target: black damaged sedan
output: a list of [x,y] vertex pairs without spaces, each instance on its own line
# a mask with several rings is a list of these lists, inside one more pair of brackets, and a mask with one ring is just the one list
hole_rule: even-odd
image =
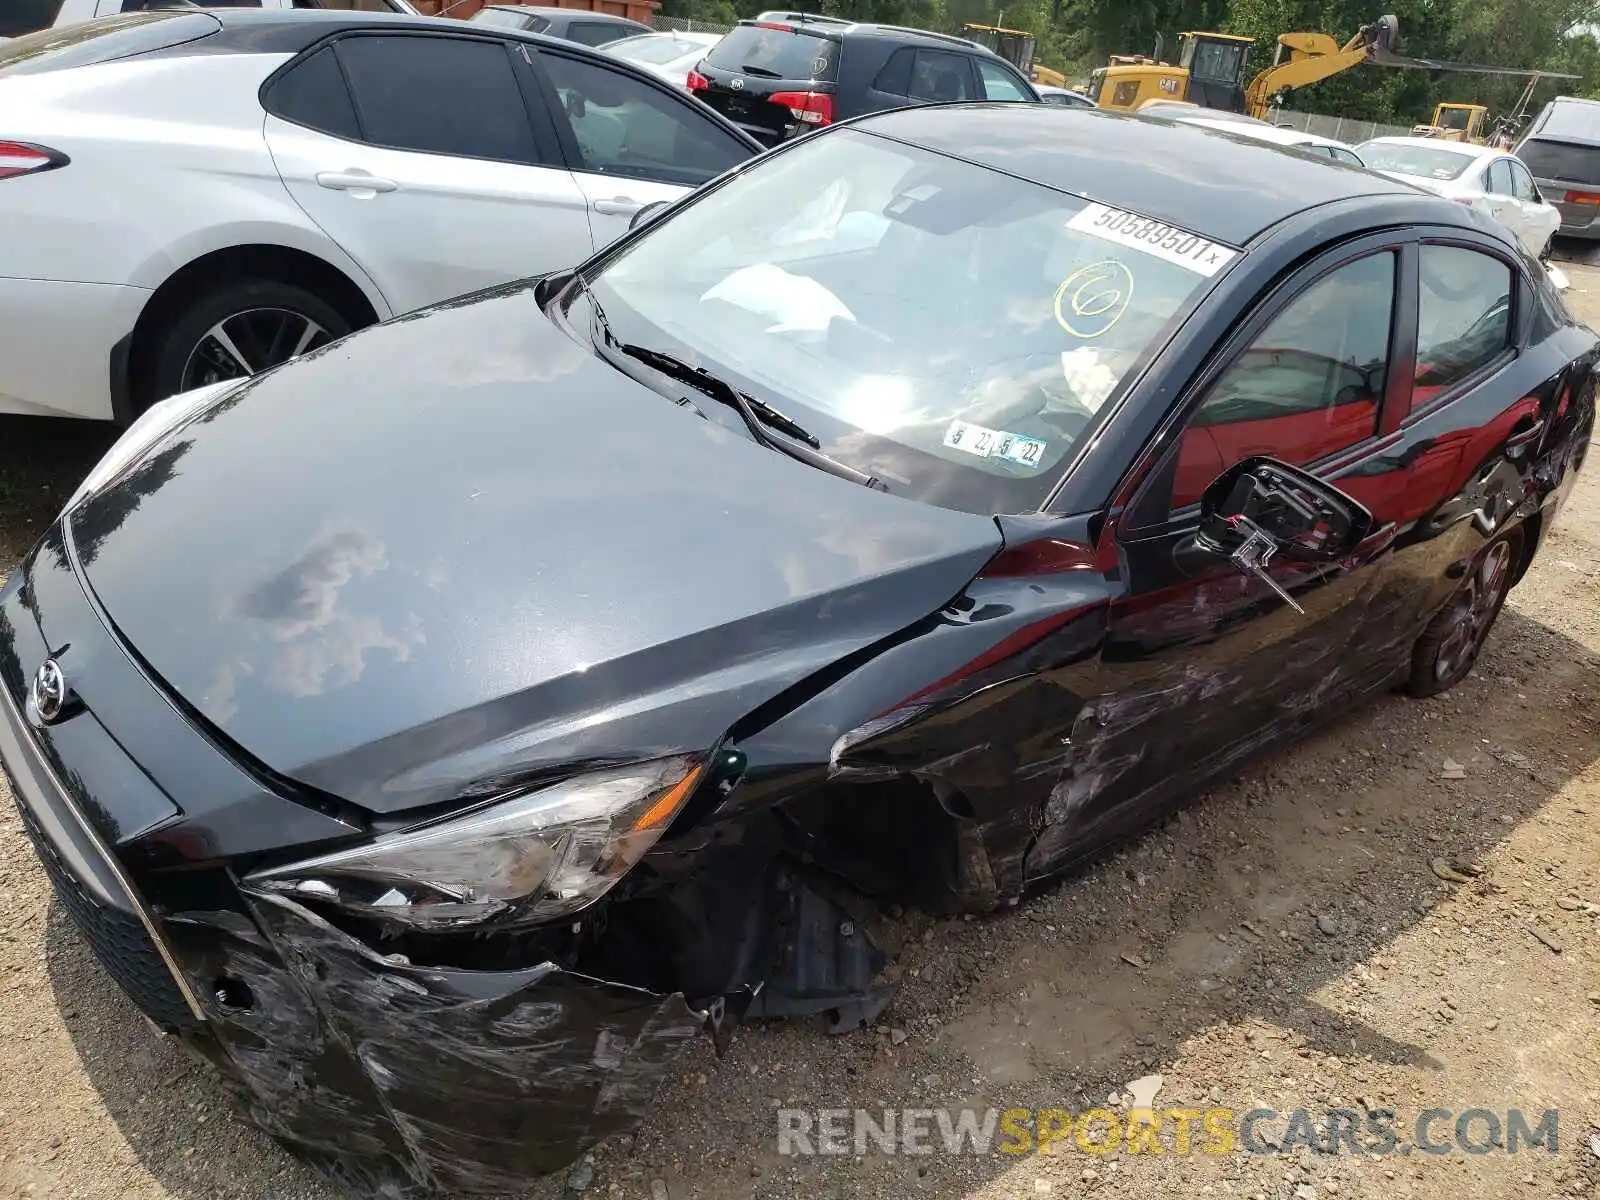
[[872,1019],[890,999],[868,929],[875,904],[993,911],[1153,819],[1221,774],[1387,687],[1428,695],[1462,680],[1574,482],[1593,424],[1595,336],[1572,319],[1539,265],[1476,212],[1378,176],[1213,132],[1106,114],[996,105],[901,110],[834,127],[753,161],[660,213],[577,271],[468,297],[354,335],[279,369],[164,401],[126,433],[0,594],[0,758],[56,891],[107,969],[150,1019],[213,1059],[262,1127],[370,1192],[507,1192],[637,1119],[688,1038],[726,1039],[738,1021],[816,1013],[844,1029]]

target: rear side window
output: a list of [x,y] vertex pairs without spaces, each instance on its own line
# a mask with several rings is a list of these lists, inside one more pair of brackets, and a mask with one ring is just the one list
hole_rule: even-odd
[[947,52],[918,49],[915,54],[912,67],[909,96],[914,99],[933,103],[976,99],[976,95],[967,56]]
[[1518,148],[1517,155],[1537,179],[1578,183],[1590,186],[1600,186],[1600,145],[1589,146],[1530,138]]
[[731,30],[707,55],[706,62],[714,68],[766,78],[825,81],[834,81],[837,75],[839,45],[827,37],[785,26],[740,25]]
[[267,110],[283,119],[342,138],[360,141],[361,134],[355,111],[333,50],[330,46],[315,53],[292,67],[275,81],[265,100]]
[[1510,346],[1512,269],[1500,259],[1472,250],[1452,246],[1423,245],[1419,258],[1419,316],[1413,409],[1422,406],[1442,392],[1500,356]]
[[395,8],[386,0],[295,0],[293,7],[298,8],[385,13],[400,11]]
[[[162,50],[206,37],[222,28],[217,19],[196,11],[161,11],[119,15],[22,36],[0,45],[0,75],[26,74],[88,66]],[[0,0],[0,29],[13,12],[6,0]]]
[[366,142],[396,149],[535,164],[538,156],[522,95],[506,47],[498,41],[430,35],[362,36],[344,38],[336,45],[349,84]]
[[570,25],[566,36],[568,40],[592,47],[597,47],[639,33],[638,29],[606,22],[578,21]]
[[6,4],[0,6],[0,37],[18,37],[45,29],[53,25],[58,16],[62,0],[7,0]]
[[1507,196],[1512,195],[1513,189],[1511,173],[1506,159],[1498,159],[1491,163],[1485,175],[1485,191],[1491,194]]

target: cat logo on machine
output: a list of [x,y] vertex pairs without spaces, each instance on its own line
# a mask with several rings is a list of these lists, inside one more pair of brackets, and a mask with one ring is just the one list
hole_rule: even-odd
[[1162,91],[1175,95],[1178,90],[1178,80],[1174,78],[1163,78],[1159,80],[1159,86]]

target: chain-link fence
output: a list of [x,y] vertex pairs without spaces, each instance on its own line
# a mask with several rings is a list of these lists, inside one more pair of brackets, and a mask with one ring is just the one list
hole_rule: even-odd
[[1274,124],[1284,125],[1309,133],[1353,144],[1375,137],[1409,135],[1409,127],[1384,124],[1376,122],[1294,111],[1277,111],[1270,118]]
[[729,25],[686,18],[656,15],[651,21],[652,27],[658,31],[669,32],[724,34],[732,27]]

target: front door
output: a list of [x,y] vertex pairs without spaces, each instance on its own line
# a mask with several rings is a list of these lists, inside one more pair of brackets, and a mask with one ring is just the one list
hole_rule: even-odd
[[1056,793],[1034,865],[1046,872],[1055,856],[1148,821],[1151,811],[1254,750],[1296,731],[1364,684],[1379,668],[1363,650],[1367,606],[1394,531],[1382,523],[1347,558],[1323,567],[1271,561],[1266,572],[1304,611],[1293,608],[1267,581],[1194,548],[1201,492],[1228,468],[1248,457],[1267,455],[1328,478],[1377,445],[1390,382],[1401,259],[1399,249],[1375,239],[1312,264],[1262,306],[1194,390],[1181,431],[1130,505],[1102,534],[1120,565],[1125,591],[1111,606],[1096,690],[1070,735],[1075,754],[1072,779]]
[[753,156],[754,150],[709,116],[701,102],[667,85],[658,85],[589,60],[550,49],[539,52],[538,62],[549,84],[542,92],[569,167],[588,204],[590,229],[597,249],[624,234],[637,210],[656,201],[671,201]]
[[265,136],[283,182],[305,213],[368,272],[396,314],[478,289],[573,265],[593,252],[585,197],[554,149],[540,147],[524,96],[532,68],[517,49],[495,39],[416,33],[373,35],[349,35],[297,64],[268,89]]

